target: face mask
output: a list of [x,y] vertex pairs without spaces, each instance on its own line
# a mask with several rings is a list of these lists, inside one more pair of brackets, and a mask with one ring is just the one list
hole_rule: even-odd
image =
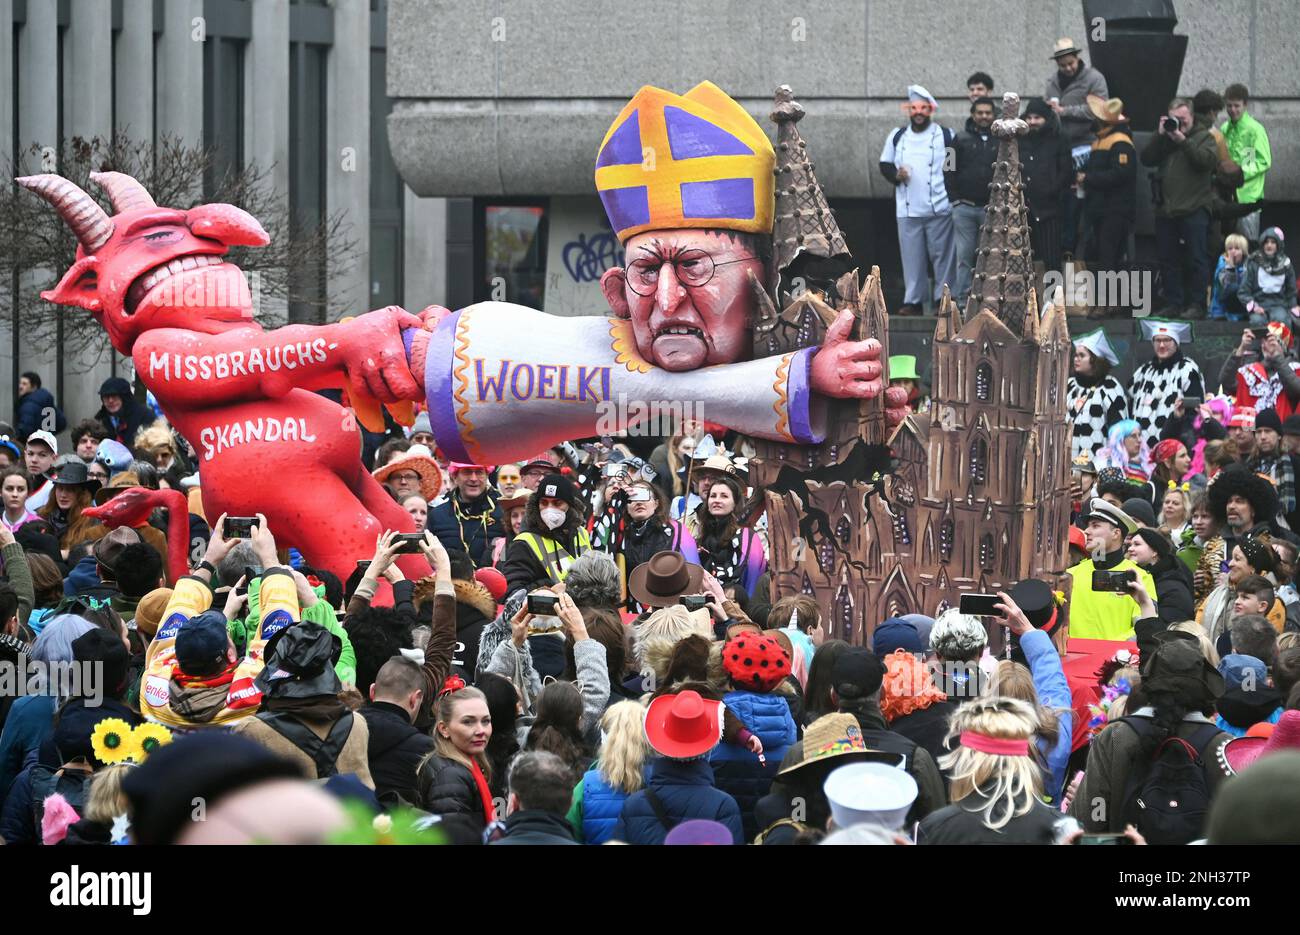
[[548,508],[540,511],[540,515],[542,520],[548,529],[556,529],[564,523],[566,515],[566,511],[556,508]]

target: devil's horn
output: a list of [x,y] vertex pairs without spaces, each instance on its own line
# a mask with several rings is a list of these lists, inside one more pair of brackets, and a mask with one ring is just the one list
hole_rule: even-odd
[[75,235],[87,254],[94,253],[104,245],[112,235],[114,224],[98,203],[73,182],[54,173],[16,178],[17,183],[41,197],[54,207]]
[[135,209],[156,207],[155,201],[142,184],[133,177],[119,172],[91,172],[89,178],[107,192],[117,214]]

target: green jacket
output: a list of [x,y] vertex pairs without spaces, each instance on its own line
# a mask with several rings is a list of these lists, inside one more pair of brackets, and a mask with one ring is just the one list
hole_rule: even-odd
[[1264,175],[1271,166],[1271,152],[1268,134],[1261,124],[1248,112],[1244,112],[1235,124],[1227,120],[1220,129],[1225,138],[1230,156],[1243,169],[1244,181],[1237,191],[1238,203],[1249,204],[1262,200],[1264,188]]
[[[341,639],[342,647],[340,657],[335,667],[339,679],[346,685],[356,685],[356,657],[347,632],[338,622],[336,613],[324,598],[324,586],[316,588],[318,599],[314,606],[301,608],[301,621],[317,623]],[[248,634],[255,634],[260,617],[258,597],[259,593],[260,579],[256,579],[249,587],[247,618],[231,621],[228,627],[233,641],[240,650],[247,645]]]
[[1203,208],[1210,209],[1213,199],[1212,179],[1219,160],[1217,144],[1206,123],[1194,122],[1185,141],[1178,144],[1165,135],[1153,134],[1140,155],[1143,166],[1156,167],[1163,195],[1162,203],[1157,207],[1157,215],[1167,218],[1179,218],[1188,216]]

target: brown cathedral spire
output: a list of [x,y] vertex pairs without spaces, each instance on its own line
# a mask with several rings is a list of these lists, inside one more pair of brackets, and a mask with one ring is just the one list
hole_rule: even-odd
[[[782,84],[775,93],[771,119],[777,124],[775,183],[775,211],[773,237],[773,293],[779,296],[789,277],[787,271],[802,253],[827,260],[839,258],[848,263],[851,259],[846,243],[814,173],[814,165],[809,161],[806,145],[797,128],[797,123],[804,115],[804,108],[793,99],[792,89]],[[818,277],[822,270],[811,270]],[[832,282],[839,275],[831,275]],[[845,265],[841,272],[851,267]]]
[[1031,308],[1030,293],[1033,287],[1033,262],[1020,167],[1017,136],[1027,132],[1027,125],[1019,116],[1019,95],[1009,92],[1003,95],[1002,117],[993,123],[992,132],[1000,141],[983,225],[980,230],[972,288],[964,317],[969,320],[982,310],[988,309],[1019,337],[1025,337],[1025,319]]

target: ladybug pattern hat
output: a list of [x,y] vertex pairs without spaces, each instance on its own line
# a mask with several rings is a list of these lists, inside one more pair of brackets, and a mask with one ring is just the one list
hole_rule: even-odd
[[738,687],[762,693],[770,691],[791,673],[790,657],[774,637],[747,632],[738,635],[726,643],[723,650],[723,661],[724,667],[734,684]]

